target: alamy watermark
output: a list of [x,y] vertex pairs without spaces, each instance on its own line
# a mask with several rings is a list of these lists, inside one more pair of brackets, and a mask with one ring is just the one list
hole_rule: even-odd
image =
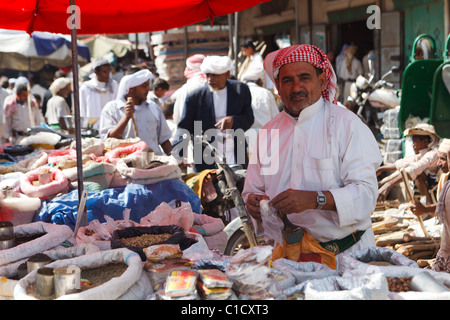
[[67,8],[66,12],[70,14],[69,18],[67,19],[66,24],[67,28],[71,30],[75,28],[76,29],[80,29],[81,27],[81,12],[80,7],[79,7],[75,5],[71,5]]
[[371,5],[367,8],[366,12],[367,14],[371,14],[367,20],[366,22],[367,28],[371,30],[376,29],[381,29],[381,10],[379,6],[375,5]]
[[[216,161],[220,161],[222,157],[229,153],[230,149],[235,158],[237,164],[244,164],[248,155],[247,144],[253,153],[258,153],[250,157],[248,163],[253,164],[259,163],[262,175],[273,175],[278,173],[280,165],[279,155],[280,151],[279,133],[278,129],[271,130],[263,129],[259,130],[251,129],[245,131],[241,129],[221,131],[215,128],[208,129],[203,132],[202,121],[195,121],[192,135],[188,130],[182,129],[178,129],[177,136],[182,138],[175,147],[172,153],[175,157],[185,160],[190,148],[190,144],[192,141],[193,149],[193,161],[195,165],[205,164],[208,165],[213,165]],[[235,161],[230,161],[225,158],[225,163],[230,163]],[[218,153],[219,157],[215,157]]]

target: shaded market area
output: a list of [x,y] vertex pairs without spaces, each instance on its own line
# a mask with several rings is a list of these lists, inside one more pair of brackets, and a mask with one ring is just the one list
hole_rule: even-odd
[[[448,222],[450,147],[450,36],[410,32],[415,38],[409,48],[401,41],[389,47],[385,30],[358,30],[366,20],[339,22],[346,10],[328,12],[329,27],[320,23],[318,8],[309,1],[254,0],[248,1],[136,1],[131,5],[117,1],[15,1],[0,4],[1,145],[0,150],[0,300],[356,300],[450,300],[450,265],[446,258]],[[365,127],[379,150],[381,162],[377,171],[371,173],[378,186],[377,198],[360,210],[371,208],[367,232],[353,228],[348,237],[329,241],[316,241],[308,230],[318,221],[307,217],[304,227],[274,209],[266,198],[258,198],[260,221],[250,211],[247,173],[254,158],[259,163],[279,156],[258,153],[266,128],[286,114],[298,121],[301,117],[289,114],[281,84],[267,69],[268,54],[301,44],[312,44],[332,68],[333,90],[338,115],[349,113]],[[339,187],[324,181],[312,181],[317,214],[325,220],[328,191]],[[333,175],[327,160],[308,155],[304,168]],[[389,0],[387,6],[381,6],[383,17],[402,11],[409,20],[410,8]],[[373,231],[375,244],[360,250],[347,250]],[[278,171],[266,174],[300,177],[300,172],[289,172],[292,163],[282,163]],[[199,111],[201,103],[212,103],[212,124],[209,128],[207,111]],[[358,16],[372,3],[348,11]],[[337,229],[346,224],[335,216],[331,218]],[[220,92],[227,83],[228,97]],[[233,108],[243,113],[228,115]],[[365,36],[374,39],[363,45]],[[210,132],[219,127],[217,137]]]

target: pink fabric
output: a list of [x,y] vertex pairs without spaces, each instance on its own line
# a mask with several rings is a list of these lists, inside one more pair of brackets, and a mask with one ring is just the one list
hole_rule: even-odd
[[[44,166],[28,172],[20,180],[20,188],[21,192],[30,197],[37,198],[46,198],[59,193],[65,190],[68,186],[69,182],[66,176],[62,172],[61,170],[55,167]],[[47,184],[37,186],[33,185],[33,181],[38,181],[39,177],[39,171],[44,167],[49,170],[52,174],[52,179],[53,181]]]
[[105,153],[105,157],[109,162],[114,164],[123,157],[124,153],[126,155],[130,155],[136,152],[139,152],[147,148],[147,144],[143,141],[124,147],[120,147],[109,151]]
[[17,97],[15,94],[5,98],[4,102],[4,106],[3,111],[6,118],[8,118],[17,111]]
[[201,54],[195,54],[187,59],[186,62],[186,67],[184,73],[185,77],[189,80],[191,78],[196,75],[198,75],[201,77],[206,77],[200,72],[200,67],[202,63],[205,58],[205,56]]
[[266,56],[264,63],[264,67],[272,81],[276,84],[275,78],[277,78],[280,69],[283,65],[296,62],[308,62],[317,68],[321,69],[325,72],[327,80],[326,87],[322,92],[322,96],[326,100],[336,103],[336,89],[337,79],[333,68],[324,51],[313,45],[302,44],[300,45],[293,45],[286,48],[275,51]]
[[76,150],[74,149],[69,149],[67,150],[59,150],[51,152],[48,157],[48,163],[56,165],[59,160],[71,158],[69,159],[76,159]]

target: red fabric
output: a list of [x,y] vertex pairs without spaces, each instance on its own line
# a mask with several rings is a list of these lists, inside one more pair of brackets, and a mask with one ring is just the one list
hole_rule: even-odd
[[[160,1],[138,0],[130,1],[108,0],[75,0],[75,4],[80,10],[80,28],[77,28],[77,34],[117,34],[159,31],[185,26],[228,14],[246,9],[269,0],[168,0]],[[66,26],[71,13],[69,9],[70,0],[9,0],[0,2],[0,28],[15,30],[24,30],[30,33],[34,31],[46,31],[55,33],[70,34],[71,30]]]

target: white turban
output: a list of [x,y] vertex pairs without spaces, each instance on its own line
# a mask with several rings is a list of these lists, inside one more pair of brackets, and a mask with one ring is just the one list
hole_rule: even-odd
[[207,73],[216,74],[223,74],[229,71],[231,72],[233,69],[233,63],[229,57],[227,56],[207,56],[203,61],[201,67],[200,66],[202,74],[209,74]]
[[71,83],[69,79],[68,78],[60,77],[62,78],[57,78],[51,85],[49,88],[50,92],[51,90],[52,95],[57,95],[57,94],[60,90],[64,88]]
[[153,78],[153,76],[151,72],[147,69],[143,69],[133,74],[124,76],[121,80],[119,86],[117,95],[116,99],[120,100],[124,100],[125,98],[124,97],[129,93],[129,89],[132,88],[136,87],[140,85]]
[[441,143],[440,143],[438,151],[443,153],[447,153],[450,152],[450,139],[442,139]]
[[92,67],[94,70],[99,67],[105,65],[110,65],[111,63],[105,58],[100,58],[96,60],[92,63]]

